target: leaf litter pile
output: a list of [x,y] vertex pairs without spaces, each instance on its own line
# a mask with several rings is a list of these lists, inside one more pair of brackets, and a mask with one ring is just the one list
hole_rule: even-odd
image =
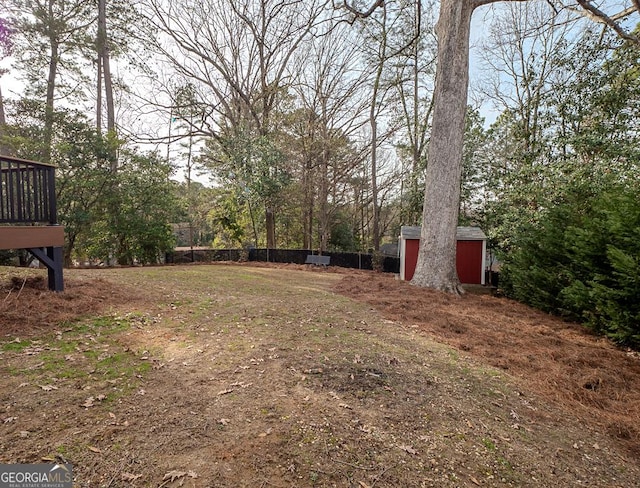
[[0,463],[71,462],[74,467],[75,487],[220,487],[321,486],[334,487],[575,486],[638,487],[640,446],[637,420],[640,416],[640,359],[637,353],[621,350],[577,327],[502,298],[471,294],[458,298],[416,288],[383,274],[289,265],[259,266],[220,265],[66,271],[64,294],[49,293],[41,272],[0,268]]

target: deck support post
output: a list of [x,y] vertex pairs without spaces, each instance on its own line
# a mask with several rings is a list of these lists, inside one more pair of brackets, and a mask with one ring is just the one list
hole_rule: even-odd
[[50,290],[58,292],[64,291],[63,270],[63,247],[54,246],[50,246],[45,248],[28,248],[27,250],[31,253],[48,268],[48,286]]

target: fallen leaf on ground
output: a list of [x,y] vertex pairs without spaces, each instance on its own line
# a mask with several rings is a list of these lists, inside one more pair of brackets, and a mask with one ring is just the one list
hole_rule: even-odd
[[313,369],[309,369],[302,371],[306,374],[321,374],[323,373],[323,369],[321,368],[311,368]]
[[101,454],[103,452],[98,448],[93,446],[89,446],[88,449],[88,450],[92,452]]
[[126,472],[122,472],[124,473],[121,473],[121,478],[123,481],[127,481],[129,482],[134,481],[142,477],[142,475],[141,474],[135,475],[131,473]]
[[399,445],[398,448],[410,454],[414,455],[418,454],[418,452],[410,446],[404,445]]
[[172,470],[164,475],[163,480],[163,481],[168,480],[172,482],[176,479],[182,478],[183,477],[187,475],[187,472],[182,471]]

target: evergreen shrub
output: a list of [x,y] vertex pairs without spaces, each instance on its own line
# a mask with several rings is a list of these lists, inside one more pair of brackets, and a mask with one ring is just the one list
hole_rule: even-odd
[[632,188],[617,186],[596,192],[573,191],[564,201],[548,210],[537,224],[530,226],[516,237],[517,246],[506,260],[502,279],[506,295],[545,311],[582,322],[593,330],[607,336],[619,344],[640,348],[640,194]]

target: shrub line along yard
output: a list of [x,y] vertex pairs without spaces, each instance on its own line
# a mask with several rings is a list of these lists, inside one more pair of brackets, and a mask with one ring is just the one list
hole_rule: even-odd
[[0,463],[71,461],[78,487],[332,486],[375,487],[407,486],[636,486],[640,476],[637,420],[640,416],[640,358],[574,326],[506,299],[472,295],[456,298],[410,286],[384,274],[291,266],[215,265],[68,271],[65,293],[50,294],[39,271],[2,268],[0,314]]

